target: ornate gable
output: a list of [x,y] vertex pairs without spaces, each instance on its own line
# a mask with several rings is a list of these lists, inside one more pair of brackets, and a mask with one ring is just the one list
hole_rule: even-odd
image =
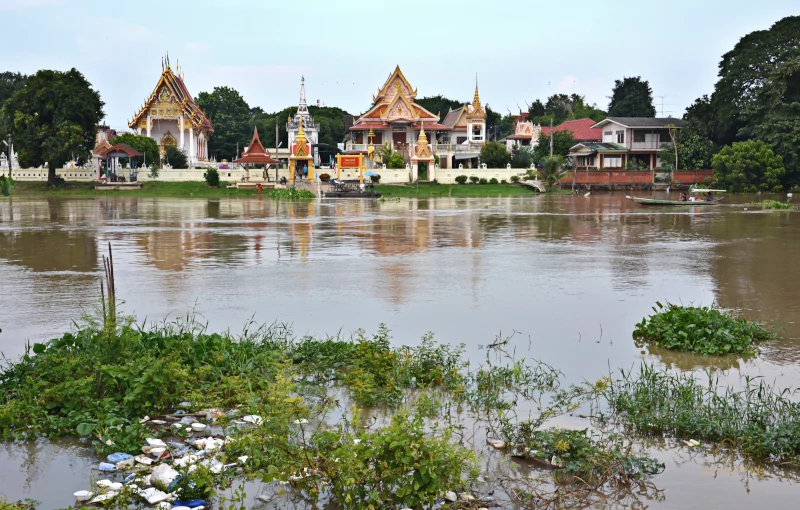
[[166,119],[176,119],[183,117],[187,120],[190,126],[197,130],[210,134],[214,132],[210,121],[196,103],[187,88],[182,78],[174,73],[167,58],[162,64],[162,74],[155,88],[128,124],[130,128],[147,127],[146,117]]
[[408,81],[403,74],[398,65],[394,71],[389,77],[378,93],[378,94],[372,98],[378,103],[380,99],[384,99],[387,102],[391,101],[395,96],[399,90],[402,95],[412,98],[412,99],[416,97],[417,92]]
[[392,100],[382,113],[380,118],[390,121],[396,119],[418,119],[420,115],[414,104],[408,96],[402,93],[401,86],[398,82],[395,86],[395,93]]

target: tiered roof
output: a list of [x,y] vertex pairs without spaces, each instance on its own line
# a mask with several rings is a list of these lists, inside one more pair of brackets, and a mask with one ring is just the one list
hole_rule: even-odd
[[373,97],[374,105],[370,110],[355,121],[351,130],[387,129],[392,122],[413,122],[415,127],[425,126],[431,129],[446,129],[446,127],[438,123],[439,117],[414,102],[417,92],[409,83],[398,66],[385,83]]
[[161,107],[180,110],[184,117],[189,120],[191,126],[196,130],[208,133],[213,133],[213,127],[210,121],[194,100],[183,79],[179,74],[175,74],[171,68],[168,57],[162,63],[162,75],[153,91],[136,113],[128,125],[131,128],[136,128],[141,120],[145,118],[151,108]]
[[272,158],[269,152],[264,148],[257,131],[257,128],[254,127],[254,134],[250,144],[243,154],[241,158],[234,160],[233,163],[248,164],[279,164],[280,162]]

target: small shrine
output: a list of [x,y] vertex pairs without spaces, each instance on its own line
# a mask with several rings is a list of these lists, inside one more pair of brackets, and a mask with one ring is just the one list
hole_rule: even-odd
[[190,167],[196,162],[208,161],[208,141],[213,132],[212,124],[194,100],[185,83],[179,67],[177,73],[172,70],[168,56],[162,60],[162,74],[155,88],[135,114],[128,126],[140,135],[144,135],[155,140],[162,156],[170,145],[185,151]]
[[244,165],[249,179],[249,165],[265,165],[265,176],[266,174],[266,165],[275,165],[276,169],[275,179],[278,180],[278,169],[280,162],[272,158],[270,154],[264,147],[260,139],[257,131],[257,127],[254,127],[254,133],[250,145],[244,151],[242,157],[233,161],[235,163]]
[[[413,181],[420,180],[431,180],[435,179],[435,159],[433,155],[423,127],[420,131],[413,155],[411,159],[412,167],[411,169]],[[420,167],[421,163],[425,165],[421,171]]]
[[309,144],[305,134],[302,117],[299,121],[297,136],[294,143],[290,145],[289,169],[291,183],[295,183],[296,173],[303,177],[307,177],[308,181],[312,182],[316,179],[315,174],[313,156],[311,152],[311,145]]
[[306,100],[304,77],[301,77],[300,99],[297,111],[294,118],[289,117],[286,127],[288,135],[288,142],[290,147],[294,144],[297,139],[301,123],[302,123],[306,138],[311,146],[311,152],[315,166],[319,166],[319,154],[318,150],[319,136],[319,127],[315,122],[309,112]]

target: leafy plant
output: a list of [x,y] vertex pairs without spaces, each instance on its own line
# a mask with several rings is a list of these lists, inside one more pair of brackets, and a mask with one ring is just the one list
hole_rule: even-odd
[[209,168],[204,173],[204,178],[208,186],[214,188],[218,187],[220,182],[220,177],[218,172],[219,171],[213,168]]
[[0,194],[6,197],[10,196],[14,186],[14,182],[12,178],[4,176],[0,176]]
[[157,165],[153,164],[152,164],[149,169],[148,176],[152,179],[157,179],[159,175],[159,169]]
[[455,182],[458,184],[464,184],[467,182],[468,178],[466,175],[460,175],[455,177]]
[[479,182],[480,178],[476,176],[470,176],[469,179],[470,182],[474,184],[476,184]]
[[516,184],[517,183],[521,180],[520,179],[518,175],[512,175],[510,179],[511,182]]
[[692,373],[673,373],[643,362],[637,371],[621,371],[621,378],[609,385],[602,393],[613,414],[602,418],[624,423],[637,433],[718,442],[721,447],[740,452],[750,457],[781,462],[786,461],[797,462],[797,456],[800,452],[800,406],[791,390],[780,391],[763,380],[746,376],[737,389],[732,386],[721,386],[717,377],[707,374],[707,381],[698,380]]
[[490,185],[491,184],[499,184],[499,183],[498,179],[494,178],[492,178],[488,181]]
[[537,171],[536,174],[548,184],[548,192],[551,192],[557,183],[563,178],[569,176],[571,172],[564,167],[564,159],[559,156],[545,158],[542,169]]
[[163,159],[165,163],[170,165],[174,169],[184,169],[188,168],[188,158],[186,153],[184,150],[172,145],[168,145],[165,149],[165,151]]
[[478,182],[478,184],[486,184],[489,182],[484,178],[480,178]]
[[761,324],[736,317],[732,312],[720,310],[714,307],[681,306],[667,303],[666,307],[658,301],[653,309],[654,314],[637,324],[633,335],[639,346],[646,342],[668,349],[700,353],[706,355],[741,354],[751,354],[755,352],[754,343],[771,338],[775,335]]
[[785,202],[781,202],[776,200],[764,200],[758,205],[761,205],[762,209],[781,210],[785,210],[794,209],[795,207],[791,205],[790,201]]

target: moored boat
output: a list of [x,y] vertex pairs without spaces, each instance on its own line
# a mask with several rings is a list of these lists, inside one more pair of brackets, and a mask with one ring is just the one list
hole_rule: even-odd
[[641,205],[653,205],[676,206],[709,206],[718,204],[718,200],[710,201],[701,200],[693,201],[683,201],[665,200],[625,196],[629,199]]

